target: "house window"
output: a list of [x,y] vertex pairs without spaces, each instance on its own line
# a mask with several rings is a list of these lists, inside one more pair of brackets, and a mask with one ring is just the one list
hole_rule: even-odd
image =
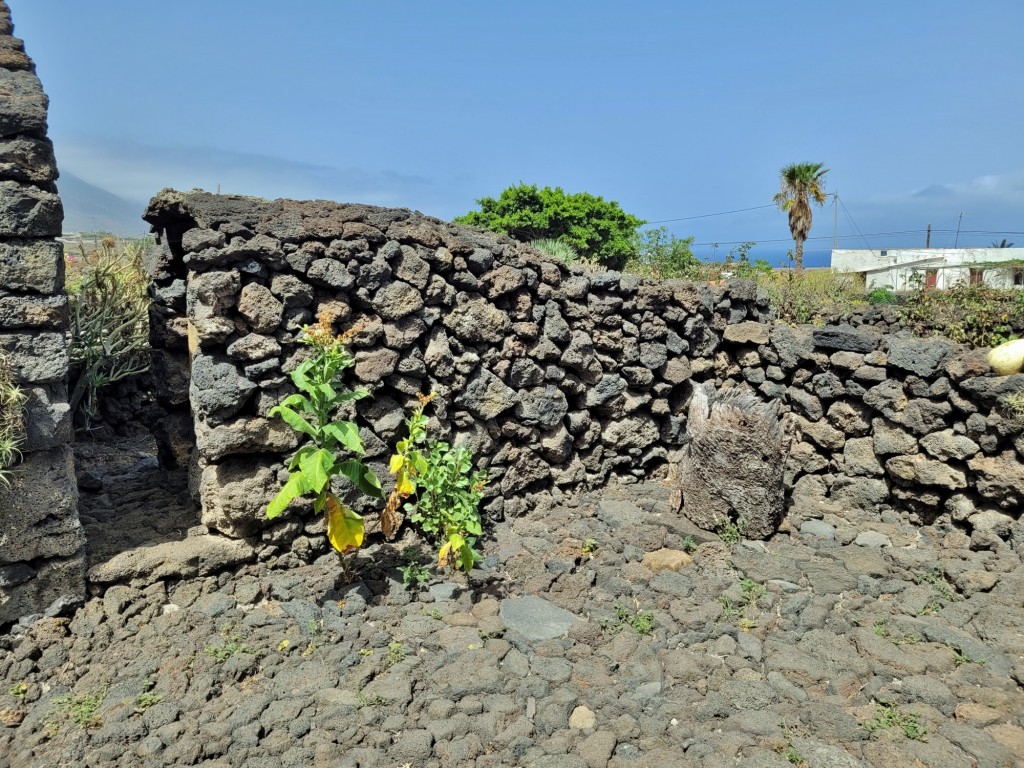
[[969,284],[973,286],[983,285],[983,270],[974,268],[969,268]]
[[886,250],[881,250],[880,253],[881,257],[885,257],[888,255],[888,251]]
[[1015,269],[1013,272],[1013,285],[1016,287],[1024,287],[1024,269]]

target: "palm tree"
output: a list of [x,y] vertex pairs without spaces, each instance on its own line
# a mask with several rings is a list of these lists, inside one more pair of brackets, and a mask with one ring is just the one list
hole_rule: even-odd
[[810,202],[814,200],[820,207],[828,197],[823,189],[824,177],[828,171],[822,163],[799,163],[786,166],[780,172],[780,191],[772,198],[781,210],[789,213],[789,225],[795,244],[794,258],[796,271],[803,271],[803,244],[807,237],[812,225],[812,213]]
[[993,242],[992,245],[993,248],[1011,248],[1015,245],[1013,242],[1009,242],[1004,238],[999,242]]

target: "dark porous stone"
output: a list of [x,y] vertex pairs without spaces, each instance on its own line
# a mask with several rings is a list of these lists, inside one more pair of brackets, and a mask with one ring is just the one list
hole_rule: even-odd
[[891,338],[888,344],[888,365],[909,371],[921,377],[929,377],[939,370],[955,349],[955,345],[944,339],[896,338]]
[[545,430],[551,429],[561,424],[568,411],[568,403],[565,395],[557,386],[549,385],[523,391],[520,395],[520,402],[516,405],[515,413],[524,425],[531,426],[536,425]]
[[475,343],[480,342],[498,343],[503,342],[511,326],[508,315],[481,298],[459,304],[441,319],[444,326],[451,331],[453,335],[462,340]]
[[0,140],[0,179],[35,184],[46,185],[56,180],[57,173],[52,144],[49,140],[24,136],[17,136]]
[[346,290],[354,284],[354,280],[344,264],[334,259],[315,259],[309,266],[307,273],[308,278],[316,284],[339,290]]
[[812,332],[813,344],[820,348],[863,353],[867,353],[877,349],[881,341],[881,335],[876,332],[844,325],[815,328]]
[[242,375],[236,366],[224,358],[213,355],[199,355],[193,362],[190,386],[190,398],[197,415],[203,418],[214,416],[223,419],[231,416],[242,410],[257,387]]
[[0,138],[18,134],[41,136],[45,134],[48,102],[39,80],[33,72],[25,70],[12,71],[5,68],[0,68],[0,93],[4,94],[4,104],[0,111]]
[[[55,237],[60,235],[64,213],[60,198],[53,192],[46,191],[35,186],[12,181],[0,181],[0,237]],[[0,80],[0,93],[2,93],[2,80]]]
[[465,388],[455,399],[456,405],[467,409],[480,418],[487,419],[493,419],[516,405],[521,399],[520,394],[506,386],[498,377],[486,370],[481,370],[475,377],[468,382]]

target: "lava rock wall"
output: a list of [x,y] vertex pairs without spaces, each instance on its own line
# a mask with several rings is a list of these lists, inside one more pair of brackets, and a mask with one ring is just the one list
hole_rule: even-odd
[[84,594],[84,535],[77,515],[77,489],[69,443],[73,436],[67,393],[68,359],[66,341],[67,316],[62,245],[56,239],[61,233],[63,210],[55,185],[58,174],[51,143],[47,137],[48,101],[21,40],[14,37],[9,8],[0,0],[0,347],[11,366],[15,381],[27,395],[23,460],[14,470],[13,487],[0,492],[0,626],[47,607],[61,596],[79,600]]
[[283,462],[297,444],[293,432],[266,412],[292,391],[287,375],[303,357],[297,334],[326,309],[339,319],[338,330],[363,322],[352,343],[356,363],[347,383],[373,391],[355,407],[370,461],[384,479],[386,459],[418,394],[433,391],[433,434],[469,446],[490,478],[484,509],[494,518],[615,479],[643,479],[675,463],[686,437],[686,407],[695,384],[713,379],[718,386],[749,385],[765,399],[778,398],[798,415],[802,434],[786,467],[790,492],[827,505],[889,505],[923,515],[950,510],[958,522],[1005,533],[1020,507],[1021,439],[999,415],[996,400],[1015,381],[991,378],[982,358],[943,341],[890,336],[848,326],[794,328],[773,324],[765,295],[750,281],[710,287],[681,281],[650,282],[631,275],[566,267],[506,237],[435,220],[414,212],[316,201],[300,202],[165,191],[152,200],[145,216],[160,239],[147,264],[155,285],[152,329],[161,399],[170,413],[161,426],[178,460],[187,460],[194,440],[193,476],[204,525],[232,536],[259,536],[279,544],[306,538],[320,523],[292,517],[268,527],[262,510],[284,480]]

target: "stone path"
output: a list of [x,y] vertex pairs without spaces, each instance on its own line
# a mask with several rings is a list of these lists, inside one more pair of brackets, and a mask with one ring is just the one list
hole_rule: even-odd
[[[0,639],[0,766],[283,766],[407,768],[527,766],[569,768],[721,768],[1007,768],[1024,765],[1024,574],[1021,539],[973,552],[968,536],[954,529],[912,527],[891,510],[872,515],[798,502],[784,531],[768,542],[724,543],[668,513],[668,490],[654,481],[573,500],[496,526],[481,570],[407,591],[397,568],[403,543],[370,546],[358,558],[350,583],[331,554],[305,565],[292,553],[269,549],[241,564],[229,557],[188,568],[124,569],[72,615],[38,618]],[[169,527],[136,556],[152,557],[153,546],[184,546]],[[123,495],[125,505],[160,507],[158,498]]]

